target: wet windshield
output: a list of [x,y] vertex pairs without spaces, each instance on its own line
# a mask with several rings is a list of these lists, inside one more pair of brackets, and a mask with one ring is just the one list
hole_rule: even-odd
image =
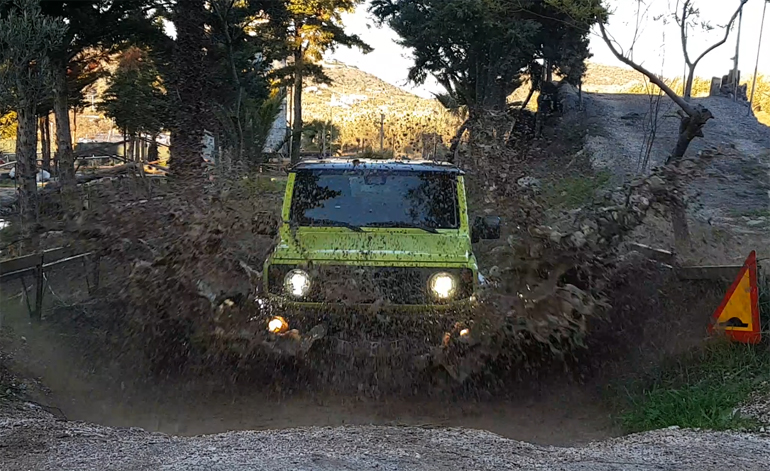
[[455,174],[439,172],[404,172],[361,170],[304,170],[297,173],[292,200],[291,221],[301,226],[344,226],[356,228],[365,227],[414,227],[426,229],[459,229],[459,210],[457,200],[457,183]]

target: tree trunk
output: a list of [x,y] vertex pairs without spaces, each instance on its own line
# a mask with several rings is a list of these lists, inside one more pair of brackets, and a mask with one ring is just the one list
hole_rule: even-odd
[[150,138],[150,144],[148,150],[148,161],[153,162],[159,160],[159,156],[157,140],[158,136],[153,134]]
[[16,154],[17,158],[17,177],[19,184],[19,203],[22,222],[22,227],[26,228],[37,220],[37,186],[36,182],[37,172],[37,152],[35,103],[28,104],[22,103],[18,110],[18,134]]
[[453,137],[450,145],[449,154],[449,162],[454,163],[456,159],[460,144],[463,136],[469,127],[471,118],[469,116],[456,132],[455,136]]
[[512,142],[516,125],[521,117],[521,116],[531,100],[536,90],[534,81],[526,98],[520,107],[517,114],[514,118],[512,122],[506,137],[505,138],[506,143]]
[[50,115],[46,114],[41,120],[41,130],[42,152],[42,169],[50,173],[51,173],[51,146],[50,123]]
[[174,55],[174,75],[172,83],[172,91],[178,98],[172,134],[171,167],[173,175],[181,181],[190,180],[186,183],[188,190],[194,190],[200,186],[195,180],[201,180],[203,176],[202,168],[205,113],[204,99],[205,85],[204,51],[205,43],[205,23],[206,9],[204,0],[186,0],[176,4],[173,20],[177,30]]
[[57,149],[54,157],[61,181],[65,192],[74,191],[76,185],[75,180],[74,154],[72,144],[72,136],[69,115],[67,80],[66,74],[67,70],[66,64],[55,64],[53,68],[53,75],[54,111],[56,126],[56,135]]
[[39,140],[41,153],[41,162],[40,166],[42,170],[50,172],[50,146],[49,146],[46,134],[46,119],[44,116],[40,116],[37,123]]
[[667,160],[666,164],[677,161],[682,159],[690,144],[695,137],[703,137],[703,128],[708,121],[713,118],[713,114],[707,109],[700,105],[695,105],[692,109],[692,115],[688,115],[683,112],[679,114],[681,118],[677,143],[672,153]]
[[293,98],[293,121],[292,130],[291,163],[295,164],[299,162],[300,158],[302,131],[303,122],[302,121],[302,95],[303,73],[302,68],[303,60],[301,48],[294,53],[295,67],[294,87]]
[[692,92],[692,88],[694,80],[694,75],[695,67],[689,67],[689,71],[683,92],[683,96],[685,100],[689,101],[691,97]]
[[131,136],[127,138],[128,148],[126,158],[128,161],[132,162],[136,161],[135,156],[135,139],[133,135],[131,135]]

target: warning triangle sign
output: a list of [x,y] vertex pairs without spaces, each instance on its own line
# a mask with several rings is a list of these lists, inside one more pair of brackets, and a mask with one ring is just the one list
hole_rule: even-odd
[[709,332],[722,331],[730,338],[739,342],[754,344],[760,343],[761,337],[761,326],[760,322],[757,277],[757,265],[756,252],[752,252],[749,256],[736,279],[730,287],[720,306],[713,315],[712,323],[709,327]]

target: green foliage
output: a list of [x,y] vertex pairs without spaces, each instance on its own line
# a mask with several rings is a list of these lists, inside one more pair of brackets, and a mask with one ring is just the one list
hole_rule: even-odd
[[0,0],[0,76],[0,109],[11,108],[16,109],[23,103],[28,105],[31,101],[35,105],[46,89],[50,64],[47,58],[50,51],[58,47],[67,28],[62,20],[42,16],[38,0]]
[[252,201],[257,201],[266,194],[271,194],[277,196],[282,196],[286,189],[287,177],[279,177],[256,174],[250,174],[237,181],[236,187],[233,191],[236,195]]
[[589,203],[594,197],[597,190],[607,186],[611,178],[611,173],[602,171],[595,175],[585,176],[577,176],[564,179],[545,187],[543,191],[543,196],[550,206],[557,207],[577,208]]
[[303,149],[312,152],[322,152],[324,149],[333,156],[340,147],[339,143],[340,133],[339,128],[329,121],[318,120],[314,120],[303,125],[303,138],[302,145]]
[[166,127],[169,112],[167,99],[156,68],[146,53],[137,48],[131,48],[123,54],[120,63],[116,72],[111,78],[110,84],[104,95],[100,108],[108,117],[112,118],[119,129],[124,130],[131,136],[135,136],[141,133],[156,135]]
[[[240,110],[240,117],[232,114],[232,111],[219,104],[215,115],[220,125],[221,145],[227,150],[237,156],[245,162],[251,164],[262,162],[262,154],[272,126],[280,111],[284,97],[282,93],[274,93],[271,97],[261,102],[251,99],[246,100]],[[242,143],[239,136],[243,136]]]
[[286,30],[286,46],[295,60],[286,66],[275,71],[274,76],[286,84],[290,83],[299,73],[301,77],[315,79],[316,81],[328,83],[329,79],[317,62],[321,60],[325,52],[339,46],[356,47],[368,53],[371,49],[360,37],[346,33],[341,22],[343,14],[352,12],[363,0],[286,0],[287,16],[285,26]]
[[627,432],[637,432],[675,426],[718,430],[739,429],[754,426],[753,421],[734,414],[734,409],[744,401],[762,382],[770,380],[770,353],[766,346],[755,347],[738,344],[729,344],[725,342],[707,346],[704,350],[689,354],[665,366],[642,387],[629,393],[627,411],[619,418]]
[[[461,0],[373,0],[370,10],[378,19],[392,27],[401,38],[400,43],[414,50],[415,62],[409,73],[409,79],[416,83],[423,83],[429,75],[434,75],[457,106],[468,106],[472,114],[479,109],[505,109],[507,97],[520,86],[525,73],[533,77],[543,77],[545,72],[557,72],[573,83],[579,81],[585,70],[584,61],[589,57],[588,36],[592,22],[579,23],[572,21],[568,14],[546,2],[535,0],[516,1],[504,0],[477,1]],[[541,63],[546,64],[547,70],[543,70]]]
[[275,89],[269,76],[272,62],[285,58],[287,52],[284,40],[285,31],[281,27],[286,18],[286,3],[263,0],[235,1],[229,0],[216,0],[211,3],[210,15],[207,21],[210,26],[207,33],[210,44],[206,55],[207,69],[209,76],[207,95],[216,120],[213,124],[219,131],[221,148],[235,161],[254,163],[261,161],[263,149],[273,122],[279,113],[284,96]]

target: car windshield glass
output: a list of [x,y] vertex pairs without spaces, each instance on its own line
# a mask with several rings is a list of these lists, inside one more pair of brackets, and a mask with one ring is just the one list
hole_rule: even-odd
[[457,183],[455,175],[443,172],[416,172],[369,170],[302,170],[297,172],[294,187],[291,211],[291,222],[303,226],[378,227],[400,227],[421,228],[426,230],[443,229],[457,229],[459,225],[459,210],[457,200]]

